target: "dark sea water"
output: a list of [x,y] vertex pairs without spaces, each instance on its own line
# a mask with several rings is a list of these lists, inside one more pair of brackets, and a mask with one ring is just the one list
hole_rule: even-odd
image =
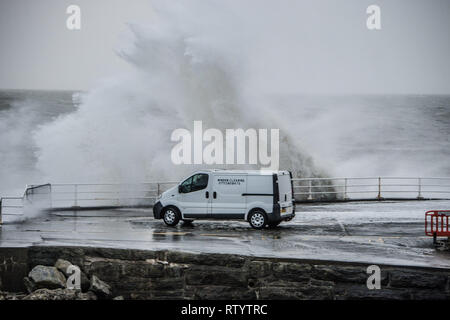
[[289,110],[285,121],[289,123],[289,130],[295,133],[297,139],[303,142],[305,148],[318,163],[329,170],[330,175],[343,177],[347,176],[450,176],[450,96],[446,95],[359,95],[361,96],[299,97],[286,98],[280,102],[281,109]]
[[[307,153],[332,176],[450,176],[450,96],[391,95],[387,96],[295,96],[271,98],[284,127],[279,129],[289,131]],[[0,91],[0,195],[16,195],[22,193],[26,184],[53,182],[47,181],[36,168],[39,152],[34,139],[34,132],[43,126],[77,110],[73,97],[74,92],[62,91]],[[63,164],[65,160],[64,155],[55,154]]]

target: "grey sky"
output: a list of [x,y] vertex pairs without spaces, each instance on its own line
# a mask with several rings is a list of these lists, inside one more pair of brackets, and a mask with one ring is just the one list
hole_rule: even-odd
[[[263,2],[254,0],[222,1],[233,10],[242,15],[250,29],[262,31],[253,33],[248,62],[251,71],[252,85],[264,88],[266,92],[287,93],[443,93],[450,94],[450,0],[335,0],[303,1],[298,0],[268,1]],[[121,46],[120,36],[126,29],[125,22],[150,22],[154,14],[151,1],[139,0],[0,0],[0,88],[35,89],[88,89],[99,79],[126,71],[129,66],[114,54],[114,49]],[[70,31],[66,29],[66,7],[71,4],[78,4],[82,11],[82,31]],[[366,27],[366,9],[371,3],[381,6],[382,31],[369,31]]]

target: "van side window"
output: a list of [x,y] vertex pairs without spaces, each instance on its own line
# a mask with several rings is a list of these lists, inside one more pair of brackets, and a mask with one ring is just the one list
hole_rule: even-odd
[[209,178],[208,174],[197,174],[195,175],[190,177],[183,182],[182,182],[180,186],[182,194],[183,193],[188,193],[201,190],[206,188],[208,184],[208,178]]
[[191,191],[196,191],[201,190],[206,188],[208,184],[208,174],[197,174],[193,176],[192,187]]
[[191,176],[183,182],[181,183],[180,188],[182,193],[187,193],[191,192],[192,184],[192,179],[193,177]]

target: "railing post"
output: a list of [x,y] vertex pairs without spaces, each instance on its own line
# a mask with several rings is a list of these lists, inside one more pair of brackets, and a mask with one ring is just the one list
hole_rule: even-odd
[[76,183],[74,186],[74,206],[77,207],[78,205],[78,199],[77,199],[78,197],[77,192],[78,186]]
[[418,179],[418,197],[416,198],[421,199],[422,199],[421,190],[421,180],[423,179],[419,178]]
[[344,181],[344,200],[347,200],[347,180],[349,179],[345,178]]
[[312,180],[309,180],[309,191],[308,200],[313,200],[312,193]]
[[0,197],[0,227],[2,224],[2,200]]
[[160,194],[160,184],[158,181],[157,186],[157,198]]
[[380,200],[382,199],[381,194],[381,177],[378,177],[378,192],[377,199]]
[[49,193],[50,202],[50,209],[53,208],[53,199],[52,190],[52,186],[49,182],[50,190],[50,195]]

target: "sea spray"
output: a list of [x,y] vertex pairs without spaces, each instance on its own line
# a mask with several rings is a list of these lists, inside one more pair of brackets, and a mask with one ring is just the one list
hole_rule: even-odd
[[[204,165],[174,165],[169,158],[173,144],[170,140],[171,132],[177,128],[191,128],[194,120],[202,120],[205,126],[224,130],[228,128],[280,128],[280,168],[293,170],[300,176],[317,176],[321,174],[305,151],[301,149],[297,137],[292,136],[275,115],[275,106],[260,105],[245,93],[245,66],[240,63],[241,57],[221,33],[202,32],[198,21],[187,19],[179,20],[181,7],[177,6],[175,12],[167,8],[161,12],[155,22],[146,26],[130,25],[132,39],[119,52],[120,56],[135,67],[132,72],[107,79],[84,95],[76,111],[40,128],[34,135],[34,140],[38,148],[36,165],[49,181],[90,182],[94,181],[135,182],[161,180],[176,180],[196,169],[208,167]],[[233,23],[230,19],[235,17],[226,16],[226,22]]]

